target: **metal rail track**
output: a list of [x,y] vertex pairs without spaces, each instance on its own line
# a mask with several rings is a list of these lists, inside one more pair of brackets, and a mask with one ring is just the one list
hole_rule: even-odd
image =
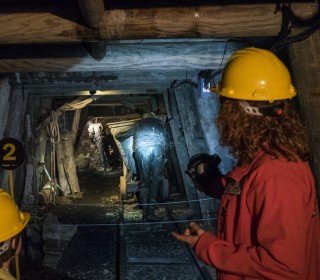
[[[181,266],[185,265],[188,266],[192,266],[192,270],[195,275],[193,279],[206,280],[210,280],[214,279],[206,268],[204,264],[198,261],[194,253],[191,248],[185,244],[181,244],[182,245],[185,258],[175,257],[159,257],[156,255],[160,252],[155,251],[154,255],[158,257],[147,257],[127,256],[127,247],[126,234],[130,233],[126,225],[124,225],[125,220],[124,217],[124,208],[121,204],[121,213],[119,213],[120,219],[118,229],[117,259],[117,280],[131,280],[128,277],[128,266],[132,265],[139,266],[144,266],[149,265],[153,267],[162,266]],[[172,223],[175,231],[182,232],[181,224],[177,223]],[[170,210],[166,208],[166,213],[170,221],[174,222],[174,218]],[[176,243],[172,243],[172,250],[174,250],[174,245],[180,244],[178,241]],[[171,279],[173,278],[168,278],[162,275],[160,279]],[[151,247],[158,242],[150,243]],[[148,233],[146,233],[146,238],[144,241],[148,239]],[[146,223],[146,227],[142,227],[145,228],[150,224]],[[144,233],[144,230],[138,233]],[[168,236],[171,234],[168,230]]]

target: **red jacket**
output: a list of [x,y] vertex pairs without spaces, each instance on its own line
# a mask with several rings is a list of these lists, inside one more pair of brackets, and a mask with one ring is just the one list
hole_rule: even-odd
[[204,233],[200,238],[196,246],[196,253],[198,258],[218,269],[218,280],[263,279],[282,280],[286,279],[307,280],[313,280],[320,279],[320,221],[314,180],[308,163],[300,161],[295,163],[273,158],[268,154],[261,152],[249,166],[237,167],[224,178],[225,191],[220,200],[218,226],[218,238],[209,232]]

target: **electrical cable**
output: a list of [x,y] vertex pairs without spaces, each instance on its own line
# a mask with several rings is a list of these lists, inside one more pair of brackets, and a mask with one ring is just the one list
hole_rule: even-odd
[[228,43],[231,42],[236,42],[241,41],[239,42],[246,43],[248,48],[249,46],[253,45],[248,41],[244,39],[231,38],[233,39],[228,39],[226,40],[223,52],[222,58],[220,62],[220,64],[218,70],[214,71],[210,76],[205,79],[205,85],[207,85],[212,81],[214,81],[214,79],[217,75],[221,74],[223,69],[222,68],[223,61],[225,60],[226,55],[228,48]]
[[[280,50],[289,44],[301,41],[306,39],[319,29],[320,29],[320,8],[319,1],[317,1],[318,6],[317,13],[310,18],[305,19],[301,18],[294,14],[294,13],[291,9],[290,5],[283,5],[276,10],[282,11],[283,17],[281,29],[278,38],[281,38],[273,44],[270,49],[272,52],[276,52]],[[300,33],[294,36],[288,37],[293,27],[308,27]]]
[[273,44],[270,49],[272,52],[276,52],[290,44],[301,41],[306,39],[318,30],[320,29],[320,19],[317,21],[309,27],[304,30],[298,34],[290,37],[288,37]]

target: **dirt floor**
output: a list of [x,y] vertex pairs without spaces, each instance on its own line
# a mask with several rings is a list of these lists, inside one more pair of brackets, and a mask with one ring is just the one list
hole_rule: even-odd
[[[189,280],[198,279],[203,279],[194,263],[194,259],[186,246],[174,240],[170,232],[177,229],[175,224],[170,224],[170,218],[162,206],[156,212],[163,224],[141,224],[142,213],[133,198],[128,200],[122,208],[119,198],[119,174],[110,175],[91,171],[78,173],[79,179],[83,193],[83,198],[74,200],[69,204],[52,206],[48,208],[42,227],[43,247],[43,257],[42,266],[32,267],[23,272],[23,280],[50,280],[111,279],[120,279],[121,263],[121,255],[126,261],[126,269],[125,278],[130,280],[139,279],[157,280],[170,279],[174,280],[179,279]],[[173,211],[178,220],[182,220],[199,217],[199,213],[192,213],[184,203]],[[119,246],[119,222],[132,223],[122,227],[123,235],[122,246]],[[187,223],[179,223],[180,226],[185,227]],[[170,199],[181,199],[181,197],[174,197]]]
[[[49,245],[44,247],[44,260],[48,266],[42,267],[37,271],[33,269],[27,272],[22,279],[34,280],[41,279],[59,280],[66,279],[115,279],[116,271],[116,255],[118,210],[119,204],[119,176],[112,176],[88,171],[90,172],[78,172],[79,180],[83,193],[83,198],[79,199],[74,199],[71,204],[61,205],[56,205],[48,211],[56,216],[60,225],[61,231],[71,231],[68,226],[63,227],[64,224],[82,224],[76,227],[75,233],[67,243],[63,242],[55,242],[55,237],[51,239],[51,247],[63,247],[54,251],[58,257],[58,262],[50,260],[50,254],[54,255]],[[114,224],[114,226],[87,226],[84,224]]]

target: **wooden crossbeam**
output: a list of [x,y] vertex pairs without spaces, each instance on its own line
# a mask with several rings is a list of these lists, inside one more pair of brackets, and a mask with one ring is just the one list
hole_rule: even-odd
[[47,71],[51,72],[108,71],[147,71],[156,69],[165,71],[174,70],[217,69],[224,65],[230,55],[237,49],[248,45],[242,43],[219,41],[207,41],[203,42],[160,43],[113,44],[109,44],[106,57],[99,61],[93,59],[82,46],[62,46],[42,48],[22,48],[22,51],[18,48],[13,49],[8,47],[0,49],[0,72],[32,72]]
[[[52,43],[65,43],[88,42],[104,40],[162,38],[209,37],[257,37],[276,36],[280,31],[282,20],[282,12],[276,12],[276,4],[248,4],[213,6],[173,7],[142,9],[121,9],[105,11],[102,21],[98,29],[91,29],[80,23],[75,22],[76,14],[72,9],[64,12],[64,16],[59,16],[60,10],[55,11],[7,13],[0,13],[0,44]],[[311,16],[316,12],[317,8],[314,2],[292,4],[292,9],[296,15],[303,18]]]

